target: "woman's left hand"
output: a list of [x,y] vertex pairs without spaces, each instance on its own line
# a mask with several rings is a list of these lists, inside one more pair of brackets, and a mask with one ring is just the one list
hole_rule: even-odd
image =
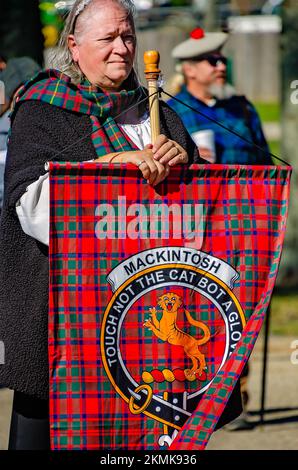
[[188,156],[185,150],[176,142],[169,139],[164,135],[160,134],[154,144],[151,148],[153,153],[153,158],[163,165],[168,165],[172,167],[176,165],[188,163]]

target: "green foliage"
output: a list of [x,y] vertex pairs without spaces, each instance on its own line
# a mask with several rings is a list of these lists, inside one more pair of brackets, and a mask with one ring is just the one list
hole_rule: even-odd
[[[277,141],[273,140],[275,141],[270,141],[268,142],[270,150],[271,153],[283,159],[283,157],[281,154],[281,143],[278,139]],[[283,164],[278,160],[273,158],[273,160],[274,164],[279,165]]]
[[254,102],[254,106],[256,107],[257,111],[259,114],[262,122],[279,122],[280,120],[280,104],[278,103],[270,103],[258,102]]
[[272,334],[281,335],[298,336],[298,294],[294,293],[292,294],[284,294],[286,295],[277,294],[273,295],[271,303],[271,322],[270,331]]

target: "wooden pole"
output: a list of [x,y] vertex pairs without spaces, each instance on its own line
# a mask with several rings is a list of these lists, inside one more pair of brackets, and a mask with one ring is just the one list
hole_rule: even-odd
[[159,66],[159,62],[160,58],[158,51],[146,51],[144,54],[144,60],[145,68],[144,73],[148,84],[149,102],[150,119],[151,127],[151,138],[153,145],[160,133],[159,103],[158,96],[158,80],[160,72]]

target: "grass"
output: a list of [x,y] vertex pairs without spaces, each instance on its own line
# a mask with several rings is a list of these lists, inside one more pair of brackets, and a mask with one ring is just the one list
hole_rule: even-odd
[[273,334],[279,335],[298,336],[298,294],[295,293],[291,294],[274,294],[272,298],[271,305],[271,311],[270,332]]
[[280,104],[278,103],[272,103],[254,102],[254,105],[260,117],[262,122],[279,122],[280,120]]
[[[260,102],[254,102],[254,105],[260,117],[262,124],[267,123],[280,122],[281,114],[280,108],[280,104],[275,102],[270,103]],[[271,152],[277,156],[282,158],[281,153],[281,144],[279,140],[273,140],[268,142]],[[278,165],[282,163],[277,160],[273,162]]]
[[[282,158],[281,151],[281,142],[278,140],[274,141],[270,141],[268,142],[270,150],[270,152],[278,157]],[[273,158],[273,162],[277,165],[281,165],[281,162],[278,160]]]

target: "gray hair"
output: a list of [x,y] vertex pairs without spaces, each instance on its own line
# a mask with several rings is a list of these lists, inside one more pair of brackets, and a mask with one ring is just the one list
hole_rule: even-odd
[[[71,53],[68,47],[68,36],[75,33],[76,24],[78,18],[94,0],[76,0],[73,5],[67,17],[64,28],[62,32],[59,40],[57,52],[55,54],[53,60],[53,66],[70,77],[73,83],[77,84],[81,82],[84,76],[78,65],[74,61]],[[110,0],[117,3],[125,9],[132,21],[135,14],[135,8],[133,0]]]

